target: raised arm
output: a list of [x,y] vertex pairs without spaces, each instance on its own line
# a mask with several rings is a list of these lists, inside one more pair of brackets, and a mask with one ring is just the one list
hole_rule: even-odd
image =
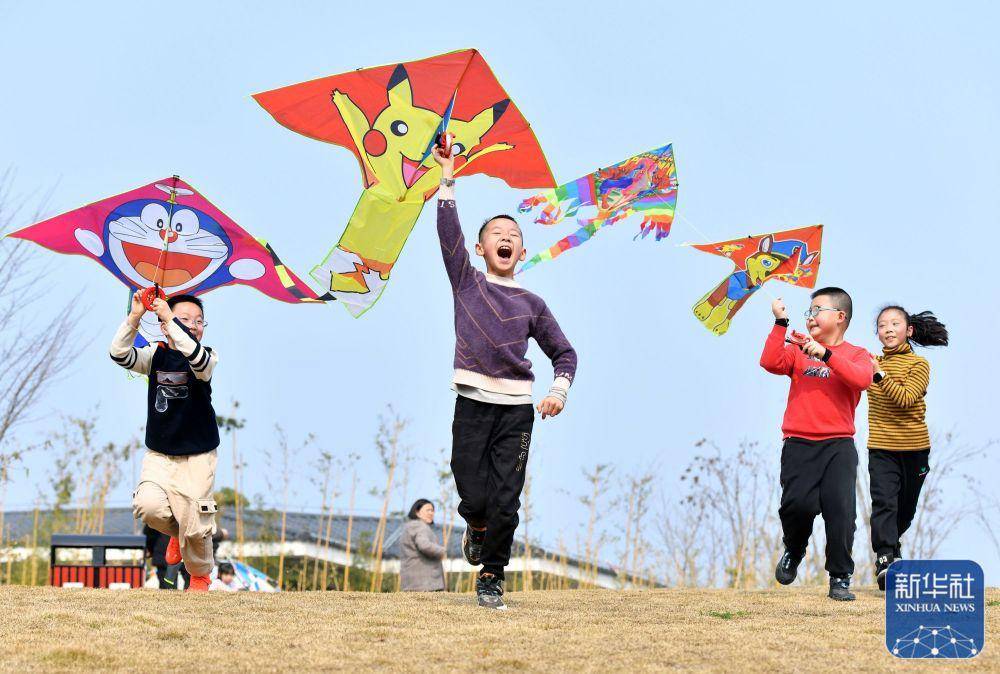
[[788,323],[787,319],[778,319],[767,337],[760,360],[761,367],[772,374],[781,375],[788,375],[792,373],[795,360],[795,347],[786,343],[785,339]]
[[[474,269],[471,264],[469,254],[466,248],[464,236],[462,232],[453,195],[452,188],[442,186],[439,192],[437,223],[439,237],[445,266],[452,288],[458,290],[474,278]],[[446,190],[452,193],[450,198],[443,194]]]
[[188,359],[191,369],[197,379],[204,381],[210,381],[215,367],[218,362],[218,356],[211,348],[205,347],[192,336],[188,330],[178,319],[174,319],[166,323],[168,335],[177,349]]
[[110,357],[117,364],[124,368],[139,374],[148,375],[156,347],[152,345],[140,348],[134,346],[135,337],[137,333],[140,320],[145,310],[137,293],[132,296],[131,310],[124,322],[120,325],[113,338],[110,348]]
[[913,406],[925,396],[929,382],[929,363],[925,360],[921,359],[911,368],[903,381],[897,381],[885,372],[880,382],[871,385],[879,389],[900,408],[908,408]]
[[453,182],[454,168],[454,158],[444,157],[436,146],[431,150],[435,160],[442,168],[442,183],[438,192],[437,226],[445,267],[454,290],[458,290],[474,278],[474,270],[472,266],[457,212]]
[[192,371],[197,379],[209,382],[218,360],[218,356],[212,349],[202,346],[194,337],[183,323],[175,317],[167,302],[163,300],[157,299],[151,304],[160,321],[165,327],[165,333],[170,339],[174,347],[188,359]]

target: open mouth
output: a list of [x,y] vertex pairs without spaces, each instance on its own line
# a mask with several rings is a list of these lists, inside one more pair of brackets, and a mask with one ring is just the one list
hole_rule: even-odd
[[513,253],[512,247],[504,244],[499,246],[497,250],[498,257],[504,260],[508,260],[512,257]]
[[151,282],[167,288],[183,285],[202,273],[213,260],[209,258],[183,253],[166,251],[162,266],[157,272],[157,264],[160,258],[161,249],[122,241],[122,247],[126,257],[136,271],[144,278]]
[[412,187],[429,169],[417,161],[412,160],[403,155],[401,164],[403,181],[407,188]]

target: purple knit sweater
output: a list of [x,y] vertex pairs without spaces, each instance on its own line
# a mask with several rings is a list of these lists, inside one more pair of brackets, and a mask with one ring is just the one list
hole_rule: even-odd
[[437,223],[444,261],[454,293],[456,342],[454,383],[472,386],[487,391],[516,395],[530,394],[533,380],[530,361],[525,357],[529,337],[533,338],[552,362],[556,379],[564,378],[563,386],[568,387],[576,374],[577,356],[543,299],[518,286],[513,280],[486,275],[472,266],[453,199],[440,199],[438,203]]

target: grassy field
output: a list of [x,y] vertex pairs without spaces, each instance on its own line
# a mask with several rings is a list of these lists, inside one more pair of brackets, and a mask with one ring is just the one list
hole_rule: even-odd
[[[472,595],[444,594],[288,593],[280,595],[171,593],[147,590],[121,592],[0,586],[0,668],[4,671],[207,671],[352,670],[376,668],[406,671],[489,669],[493,671],[587,671],[673,669],[731,671],[929,670],[934,666],[894,660],[883,647],[884,602],[875,589],[860,589],[858,601],[843,605],[827,599],[822,589],[802,588],[746,592],[722,590],[672,590],[637,592],[555,591],[508,594],[510,610],[503,614],[474,607]],[[987,644],[981,656],[957,665],[963,669],[1000,672],[1000,646],[989,645],[989,635],[1000,633],[1000,589],[987,594]]]

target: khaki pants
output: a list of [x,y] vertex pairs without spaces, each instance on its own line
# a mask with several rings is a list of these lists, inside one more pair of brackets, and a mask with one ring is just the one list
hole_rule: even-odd
[[133,496],[134,516],[157,531],[178,538],[185,567],[192,576],[208,576],[214,566],[212,537],[216,531],[215,515],[218,509],[212,494],[217,461],[216,450],[192,456],[169,456],[148,449],[143,459],[139,484]]

